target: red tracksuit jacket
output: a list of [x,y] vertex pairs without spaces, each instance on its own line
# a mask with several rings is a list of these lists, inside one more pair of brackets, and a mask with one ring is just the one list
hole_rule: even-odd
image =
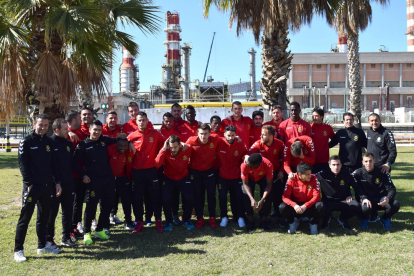
[[216,155],[216,160],[219,160],[219,164],[221,164],[219,168],[219,174],[221,178],[229,180],[239,179],[241,173],[240,166],[243,160],[244,155],[246,154],[247,150],[246,146],[242,142],[238,143],[236,139],[232,145],[228,143],[225,138],[220,138],[221,140],[217,146]]
[[117,177],[122,177],[127,176],[129,180],[130,178],[131,180],[131,172],[133,157],[133,152],[129,149],[123,154],[118,153],[116,146],[116,143],[112,145],[108,146],[108,155],[110,159],[111,168],[114,176]]
[[186,143],[189,147],[192,147],[193,151],[189,166],[190,168],[201,171],[205,171],[212,168],[217,146],[220,140],[220,138],[216,136],[210,136],[208,142],[205,144],[201,144],[199,140],[198,136],[193,136],[188,139]]
[[[284,160],[283,158],[285,172],[288,174],[292,171],[290,167],[290,166],[295,167],[302,161],[308,163],[311,167],[315,162],[315,151],[313,142],[311,137],[305,136],[300,136],[291,139],[285,144],[284,153]],[[303,150],[304,159],[301,159],[297,157],[293,157],[291,153],[291,145],[298,140],[299,140],[303,146],[302,150]]]
[[180,180],[187,176],[188,176],[188,167],[192,152],[192,148],[190,147],[185,151],[181,149],[177,156],[173,156],[169,150],[165,151],[161,149],[155,160],[156,167],[158,168],[164,165],[164,175],[171,179],[176,180]]
[[268,179],[273,179],[273,166],[271,162],[267,159],[263,157],[263,161],[262,162],[258,168],[251,168],[247,166],[244,162],[241,165],[241,178],[244,179],[249,179],[249,178],[256,182],[260,181],[264,176]]
[[137,170],[150,168],[155,167],[154,161],[161,148],[162,148],[165,140],[163,136],[156,130],[147,128],[145,131],[138,130],[132,133],[128,136],[128,140],[132,142],[136,149],[137,150],[134,157],[133,161],[132,168]]
[[309,182],[302,182],[299,177],[297,173],[292,181],[290,178],[286,184],[282,199],[285,203],[292,207],[293,207],[299,203],[303,203],[308,208],[312,207],[313,205],[321,200],[320,189],[320,185],[315,175],[311,175],[311,178]]
[[283,158],[284,143],[278,139],[274,138],[272,145],[269,147],[261,142],[261,140],[255,142],[248,151],[246,155],[250,155],[254,153],[259,153],[264,157],[271,161],[274,170],[276,171],[278,170],[283,172],[284,171],[283,167],[280,162],[281,158],[282,156]]

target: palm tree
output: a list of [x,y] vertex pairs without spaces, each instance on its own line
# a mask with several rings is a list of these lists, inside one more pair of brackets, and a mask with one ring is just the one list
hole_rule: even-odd
[[[286,84],[291,67],[292,54],[288,49],[290,39],[288,39],[289,30],[298,31],[303,24],[310,24],[314,14],[325,15],[328,22],[332,24],[333,14],[341,0],[329,0],[325,1],[315,0],[257,0],[253,1],[249,0],[203,0],[205,16],[208,16],[210,7],[214,4],[220,11],[230,11],[230,27],[235,23],[237,27],[237,35],[240,35],[243,30],[248,30],[252,31],[257,45],[261,35],[262,52],[261,56],[263,64],[262,66],[263,76],[260,81],[261,85],[261,93],[263,98],[264,110],[269,111],[271,106],[279,104],[286,110]],[[270,112],[265,112],[267,118]]]
[[348,60],[348,72],[350,87],[349,111],[353,114],[356,119],[355,126],[361,129],[361,107],[362,89],[360,73],[359,44],[359,31],[364,31],[372,19],[372,11],[370,3],[374,1],[379,3],[382,5],[386,5],[389,0],[343,0],[336,12],[333,26],[342,34],[346,32],[347,34],[347,42],[348,50],[347,54]]
[[160,19],[156,14],[158,7],[152,5],[151,0],[13,0],[8,1],[0,0],[0,115],[9,115],[22,104],[28,107],[29,118],[33,120],[37,113],[46,113],[50,115],[52,120],[61,116],[68,106],[70,100],[75,99],[77,95],[92,107],[93,92],[99,97],[105,94],[107,84],[106,77],[109,71],[113,50],[123,45],[134,55],[138,54],[139,49],[132,36],[119,30],[126,25],[137,26],[144,34],[152,34],[158,31]]

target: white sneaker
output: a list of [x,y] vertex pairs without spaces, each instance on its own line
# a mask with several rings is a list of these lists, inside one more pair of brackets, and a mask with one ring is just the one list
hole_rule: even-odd
[[299,226],[300,222],[295,216],[294,221],[292,224],[289,224],[289,228],[288,233],[291,234],[295,233],[295,232]]
[[240,228],[244,228],[245,226],[245,222],[243,218],[241,216],[238,220],[238,224]]
[[14,253],[14,260],[17,262],[22,262],[27,261],[26,256],[25,258],[23,250],[21,250],[19,251]]
[[92,221],[91,228],[94,232],[97,227],[97,223],[98,224],[96,220],[97,219],[93,219]]
[[228,223],[228,218],[227,217],[223,217],[221,220],[220,226],[222,227],[226,227]]
[[82,225],[82,224],[80,221],[77,225],[77,229],[79,233],[83,234],[84,232]]
[[317,235],[318,233],[318,225],[316,224],[309,224],[310,230],[311,235]]
[[54,249],[48,245],[45,246],[45,247],[41,249],[37,249],[37,254],[58,254],[61,252],[57,249]]

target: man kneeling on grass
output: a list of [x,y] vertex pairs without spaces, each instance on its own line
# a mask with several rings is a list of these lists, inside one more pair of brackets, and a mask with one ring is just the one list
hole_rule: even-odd
[[282,199],[283,201],[278,208],[280,212],[285,218],[289,224],[289,228],[288,233],[293,234],[297,229],[299,225],[298,217],[303,216],[309,217],[310,230],[311,234],[318,234],[318,223],[324,212],[324,207],[322,202],[320,202],[321,197],[320,192],[320,186],[316,176],[311,174],[311,166],[305,162],[301,162],[297,167],[297,172],[292,180],[290,178],[286,184]]
[[400,203],[394,199],[396,194],[396,189],[392,181],[389,173],[382,172],[382,167],[374,167],[375,160],[372,153],[366,152],[368,153],[363,154],[363,167],[353,172],[353,175],[358,182],[361,189],[360,198],[361,198],[362,218],[360,227],[365,229],[368,228],[368,219],[372,212],[378,210],[384,210],[384,213],[380,220],[385,230],[391,230],[391,217],[399,211],[400,207]]

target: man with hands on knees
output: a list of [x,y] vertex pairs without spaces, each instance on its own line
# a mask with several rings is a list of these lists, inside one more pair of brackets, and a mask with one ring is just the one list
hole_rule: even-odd
[[383,173],[381,167],[375,167],[374,165],[376,161],[372,153],[368,152],[363,155],[363,167],[353,172],[353,175],[358,182],[360,187],[360,191],[362,214],[361,224],[360,227],[365,229],[368,228],[368,219],[373,211],[384,210],[384,213],[380,220],[385,230],[391,230],[391,217],[399,211],[400,203],[395,199],[396,189],[392,181],[389,173]]
[[[255,226],[253,216],[253,210],[258,213],[263,209],[261,216],[260,227],[264,230],[269,230],[270,221],[268,218],[270,212],[272,200],[271,194],[273,181],[273,164],[267,159],[262,157],[262,155],[258,153],[253,153],[248,158],[247,163],[242,163],[241,168],[241,176],[243,184],[243,202],[248,220],[246,224],[246,230],[249,232],[254,230]],[[258,184],[260,188],[260,193],[261,199],[257,202],[254,197],[255,185]]]
[[301,162],[297,167],[297,172],[292,180],[290,178],[286,184],[282,199],[283,199],[283,203],[280,204],[279,208],[280,212],[285,218],[289,224],[289,228],[288,233],[293,234],[299,226],[299,222],[298,217],[303,216],[309,217],[309,223],[311,235],[318,234],[318,223],[324,212],[324,207],[322,202],[320,202],[321,197],[320,192],[320,186],[316,176],[311,174],[311,166],[305,162]]

